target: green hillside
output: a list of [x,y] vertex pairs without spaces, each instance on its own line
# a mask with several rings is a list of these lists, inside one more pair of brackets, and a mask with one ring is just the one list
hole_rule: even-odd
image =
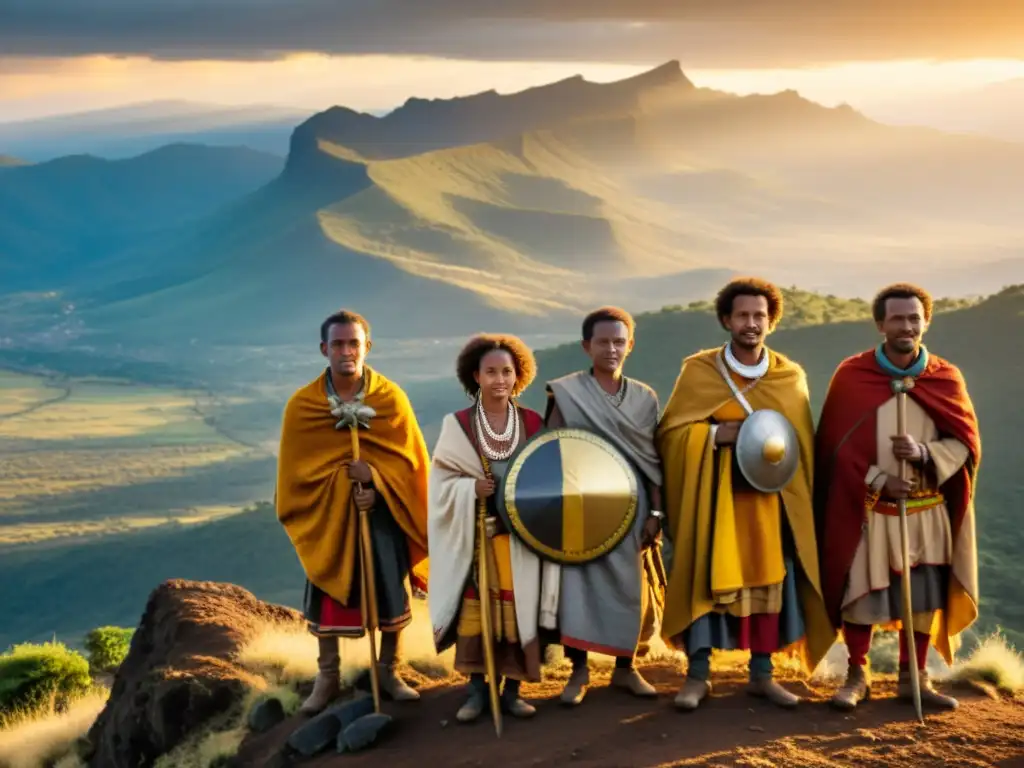
[[[301,596],[301,574],[290,545],[269,507],[205,523],[183,524],[146,510],[237,503],[247,489],[272,486],[273,459],[244,456],[222,470],[205,463],[179,479],[158,477],[117,488],[115,477],[101,481],[112,485],[77,493],[78,504],[92,512],[58,508],[56,490],[40,511],[51,510],[44,519],[70,526],[81,520],[103,525],[111,514],[124,515],[125,525],[162,524],[134,532],[79,539],[55,538],[43,543],[0,548],[0,603],[12,609],[0,630],[0,644],[58,636],[69,640],[97,624],[133,625],[148,593],[159,580],[173,576],[224,580],[241,584],[263,597],[298,606]],[[1024,547],[1024,534],[1016,520],[1024,490],[1014,446],[1024,427],[1024,414],[1017,405],[1017,385],[1024,367],[1015,351],[1024,326],[1024,287],[1018,286],[970,306],[955,308],[944,302],[927,339],[932,349],[961,366],[980,414],[985,452],[979,485],[978,523],[981,552],[982,630],[1002,625],[1019,646],[1024,643],[1024,612],[1016,595],[1024,573],[1019,551]],[[772,338],[772,345],[800,362],[809,374],[814,408],[818,410],[830,375],[840,360],[873,344],[876,337],[864,303],[788,289],[789,318]],[[276,381],[274,394],[257,401],[255,389],[228,410],[204,407],[203,417],[164,435],[151,431],[117,439],[141,446],[149,439],[151,453],[121,457],[121,462],[145,462],[150,473],[160,474],[157,458],[170,470],[183,462],[159,452],[161,444],[188,445],[197,459],[225,434],[245,443],[273,446],[282,403],[290,390]],[[630,374],[655,386],[663,400],[668,397],[684,355],[724,341],[724,335],[705,306],[665,311],[638,316],[637,348],[627,367]],[[385,344],[378,367],[405,385],[432,447],[441,416],[468,403],[451,376],[430,382],[413,380],[399,355],[388,357]],[[537,351],[540,376],[523,398],[526,405],[543,407],[543,382],[586,365],[578,344]],[[118,444],[94,439],[80,443],[76,468],[89,466],[90,451],[108,450]],[[138,431],[155,412],[151,405],[126,414],[117,410],[117,423],[132,418]],[[11,509],[2,531],[40,519]],[[55,455],[70,446],[50,441],[31,447],[39,458],[47,450]],[[171,423],[176,405],[161,394],[158,405]],[[446,365],[454,366],[455,345],[438,350]],[[61,608],[65,603],[84,607],[71,613]],[[825,313],[844,321],[822,323]],[[63,603],[46,599],[59,590]],[[39,413],[41,424],[59,424]],[[41,477],[38,463],[30,471]],[[75,499],[65,493],[64,506]]]
[[[1019,585],[1024,582],[1024,563],[1018,554],[1024,550],[1024,531],[1017,520],[1024,500],[1024,484],[1016,447],[1024,430],[1024,411],[1019,404],[1019,382],[1024,375],[1024,364],[1018,352],[1024,328],[1024,286],[1018,285],[976,304],[957,309],[942,301],[926,339],[931,351],[961,366],[979,415],[984,448],[977,503],[980,556],[983,628],[1005,627],[1019,645],[1024,644],[1024,608],[1019,599]],[[814,410],[819,410],[832,372],[841,360],[878,342],[866,304],[811,296],[790,290],[786,295],[793,314],[769,340],[772,347],[798,361],[808,373]],[[628,363],[628,374],[653,385],[664,403],[671,392],[683,357],[698,350],[725,343],[725,335],[710,312],[698,308],[641,315],[637,319],[636,348]],[[577,344],[537,352],[537,360],[543,381],[583,368],[588,362]],[[544,406],[543,386],[534,385],[524,397],[524,403],[537,409]],[[845,322],[811,323],[811,316],[823,317],[826,311],[832,316],[851,319]]]
[[[507,96],[487,93],[425,105],[414,101],[382,119],[335,107],[296,128],[285,172],[257,194],[181,233],[173,240],[156,238],[113,257],[69,298],[93,342],[247,343],[253,323],[261,325],[260,344],[297,344],[327,311],[345,303],[371,315],[380,335],[394,338],[437,337],[501,325],[525,333],[573,323],[588,305],[613,301],[638,312],[709,297],[711,272],[756,272],[776,281],[829,293],[864,296],[900,262],[902,274],[945,296],[992,293],[1020,273],[1022,239],[1016,202],[1024,193],[1024,146],[874,123],[848,108],[828,109],[791,93],[741,97],[694,87],[675,65],[654,70],[657,76],[601,85],[575,79]],[[496,120],[523,108],[523,119]]]
[[60,290],[76,285],[83,275],[102,269],[103,259],[148,237],[168,242],[181,226],[202,217],[275,178],[284,164],[280,157],[239,147],[212,147],[172,144],[127,160],[109,161],[86,155],[70,156],[39,164],[8,168],[0,176],[0,293],[29,290]]

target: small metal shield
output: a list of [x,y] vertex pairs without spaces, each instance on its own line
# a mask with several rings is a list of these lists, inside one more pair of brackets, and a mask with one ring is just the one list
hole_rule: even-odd
[[757,490],[768,493],[781,491],[794,478],[799,462],[799,444],[795,428],[782,414],[775,410],[763,409],[755,411],[742,422],[736,441],[735,454],[739,468],[747,482]]
[[499,490],[499,510],[507,527],[529,548],[543,558],[562,564],[579,564],[596,560],[613,550],[631,530],[637,514],[639,481],[636,470],[614,445],[596,434],[577,428],[560,428],[535,434],[511,460]]

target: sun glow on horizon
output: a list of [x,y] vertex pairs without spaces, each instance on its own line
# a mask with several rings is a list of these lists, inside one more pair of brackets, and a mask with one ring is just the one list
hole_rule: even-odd
[[[369,111],[390,110],[411,97],[450,98],[492,89],[505,94],[579,74],[598,83],[630,77],[661,63],[630,64],[583,62],[472,61],[410,56],[336,56],[304,52],[274,61],[158,61],[143,57],[92,56],[62,59],[0,59],[0,122],[164,100],[183,100],[231,106],[274,105],[314,111],[338,104]],[[696,85],[740,93],[770,93],[791,89],[829,106],[844,102],[859,106],[893,101],[911,95],[947,94],[1024,76],[1024,60],[977,60],[955,62],[913,61],[860,62],[787,69],[705,69],[682,67]]]

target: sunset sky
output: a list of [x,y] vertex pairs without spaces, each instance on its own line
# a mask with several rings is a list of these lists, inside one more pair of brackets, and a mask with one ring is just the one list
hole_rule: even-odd
[[317,110],[337,103],[360,109],[388,109],[412,96],[447,97],[493,88],[505,93],[579,73],[596,82],[625,77],[674,58],[697,84],[738,92],[772,92],[791,87],[822,103],[864,106],[1024,77],[1024,2],[1013,0],[617,0],[229,0],[138,2],[131,0],[0,0],[0,122],[168,98],[227,104],[267,104]]

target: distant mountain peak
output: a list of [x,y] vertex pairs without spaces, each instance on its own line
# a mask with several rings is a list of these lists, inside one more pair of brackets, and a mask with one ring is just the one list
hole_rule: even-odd
[[687,78],[682,69],[681,63],[677,60],[671,60],[654,68],[621,82],[628,82],[645,87],[655,87],[669,85],[686,85],[690,87],[695,87],[693,83]]
[[508,139],[520,134],[578,119],[629,113],[637,108],[648,92],[668,88],[678,89],[684,94],[696,88],[684,74],[679,61],[673,60],[631,77],[606,83],[588,81],[580,74],[503,95],[494,89],[448,98],[410,97],[399,107],[380,118],[338,105],[313,116],[294,130],[287,169],[289,173],[319,173],[334,163],[322,151],[324,141],[346,148],[355,155],[373,159],[405,156],[455,146]]

